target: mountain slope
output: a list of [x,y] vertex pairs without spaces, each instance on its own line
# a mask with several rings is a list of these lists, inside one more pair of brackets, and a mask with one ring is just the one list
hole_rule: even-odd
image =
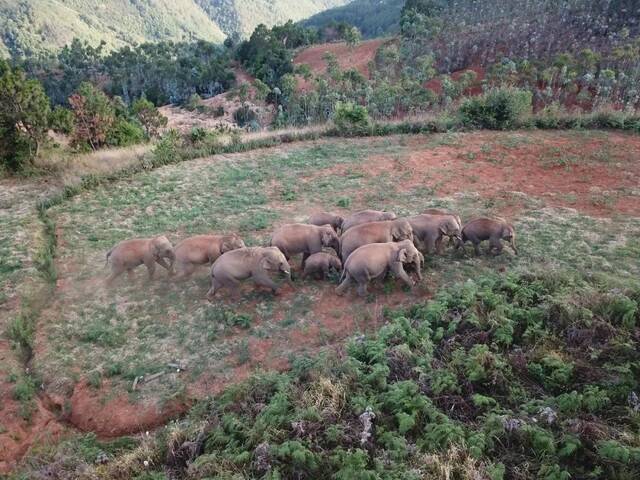
[[211,41],[221,41],[225,37],[218,26],[191,0],[111,0],[107,3],[99,0],[72,0],[65,2],[54,0],[0,0],[0,35],[6,49],[17,55],[28,55],[34,52],[58,48],[70,42],[75,36],[94,44],[105,41],[109,49],[127,44],[169,39],[180,40],[199,38]]
[[357,27],[365,38],[372,38],[396,33],[399,29],[400,14],[405,1],[401,0],[356,0],[345,5],[323,11],[303,21],[303,26],[320,28],[332,21],[348,23]]
[[220,27],[226,34],[238,33],[243,36],[249,36],[257,25],[262,23],[268,26],[286,22],[288,20],[298,21],[330,8],[347,4],[349,0],[196,0],[199,4]]
[[260,22],[270,25],[284,22],[289,19],[300,20],[325,9],[345,4],[348,0],[107,0],[0,0],[0,56],[14,55],[26,57],[39,52],[56,50],[76,37],[94,44],[105,41],[108,49],[129,44],[149,41],[202,39],[221,43],[226,35],[237,33],[247,37]]

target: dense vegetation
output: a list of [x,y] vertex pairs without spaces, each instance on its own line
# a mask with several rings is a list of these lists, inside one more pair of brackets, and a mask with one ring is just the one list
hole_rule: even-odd
[[128,104],[137,98],[144,96],[157,105],[186,101],[194,93],[207,97],[222,92],[232,85],[235,77],[230,69],[230,58],[225,47],[202,41],[186,43],[163,42],[142,44],[135,47],[124,47],[107,53],[103,43],[96,47],[75,39],[54,56],[27,60],[18,63],[31,75],[41,80],[54,104],[64,104],[71,93],[83,82],[91,82],[99,86],[107,93],[113,96],[119,96]]
[[[385,311],[386,324],[375,334],[351,339],[343,355],[296,359],[289,373],[256,375],[248,381],[232,387],[214,399],[198,402],[186,418],[141,441],[98,442],[93,435],[79,436],[61,445],[55,458],[44,455],[36,463],[59,475],[77,475],[81,478],[254,478],[417,479],[421,478],[502,479],[637,478],[640,473],[640,446],[637,433],[640,410],[640,346],[638,339],[640,290],[638,284],[612,291],[572,275],[546,271],[485,276],[440,290],[433,300],[406,309]],[[82,463],[91,464],[104,457],[106,465],[93,466],[84,477]]]
[[344,22],[358,28],[364,38],[374,38],[397,34],[399,30],[400,13],[404,5],[404,0],[354,0],[346,5],[323,11],[301,22],[303,26],[320,30],[330,28],[332,24]]

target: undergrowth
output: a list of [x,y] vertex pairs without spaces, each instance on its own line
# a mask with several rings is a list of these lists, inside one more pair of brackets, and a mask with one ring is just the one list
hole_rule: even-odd
[[323,478],[350,479],[477,478],[500,479],[638,478],[640,474],[640,410],[639,289],[609,291],[595,288],[577,276],[550,272],[484,276],[442,289],[433,300],[404,309],[385,311],[386,324],[374,335],[352,338],[343,357],[331,353],[321,358],[297,358],[290,372],[257,374],[245,382],[228,388],[219,397],[197,403],[186,418],[161,429],[144,448],[150,461],[145,467],[138,447],[86,472],[104,478]]

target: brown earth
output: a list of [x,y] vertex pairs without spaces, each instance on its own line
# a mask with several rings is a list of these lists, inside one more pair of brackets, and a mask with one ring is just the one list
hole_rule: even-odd
[[[344,42],[320,44],[311,46],[300,51],[294,58],[294,64],[298,65],[303,64],[308,64],[314,76],[323,75],[327,69],[327,65],[324,57],[326,53],[330,53],[336,56],[341,69],[356,69],[363,75],[368,78],[369,76],[369,62],[373,61],[376,52],[379,47],[389,39],[374,39],[361,42],[354,46],[349,46]],[[310,91],[313,87],[313,83],[300,78],[298,88],[303,91]]]

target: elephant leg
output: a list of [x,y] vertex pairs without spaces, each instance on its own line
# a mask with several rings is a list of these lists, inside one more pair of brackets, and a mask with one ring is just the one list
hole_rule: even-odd
[[134,278],[134,274],[132,269],[127,269],[127,274],[129,282],[133,282]]
[[264,272],[259,272],[253,276],[254,281],[256,284],[270,288],[274,294],[277,294],[279,288],[277,284]]
[[367,294],[367,289],[368,283],[367,281],[363,281],[358,283],[357,292],[360,297],[365,297]]
[[435,243],[435,247],[437,254],[442,255],[444,250],[444,246],[445,238],[449,238],[441,235],[436,239]]
[[223,285],[221,281],[214,277],[213,279],[212,277],[211,287],[206,296],[210,300],[212,299],[215,294]]
[[432,254],[436,251],[436,239],[432,237],[428,237],[427,240],[426,245],[426,249],[427,253]]
[[352,278],[350,274],[346,273],[344,280],[342,282],[335,290],[337,295],[342,295],[344,294],[346,290],[352,282]]
[[481,254],[480,247],[480,242],[473,242],[475,255],[478,256]]
[[109,275],[105,281],[105,284],[108,286],[112,285],[113,281],[122,274],[124,270],[118,269],[114,269],[110,275]]
[[310,255],[308,252],[303,252],[302,261],[301,266],[304,271],[306,261]]
[[193,273],[195,270],[195,265],[191,263],[187,263],[185,264],[181,264],[181,269],[180,267],[179,272],[176,278],[177,279],[181,280],[189,278]]
[[490,245],[489,250],[495,249],[495,255],[500,255],[502,252],[503,246],[500,240],[492,241],[494,240],[490,241]]
[[308,275],[309,275],[309,271],[305,268],[302,273],[300,277],[301,280],[305,280]]
[[152,259],[151,261],[146,261],[144,262],[148,272],[148,279],[149,281],[153,280],[155,273],[155,263]]

